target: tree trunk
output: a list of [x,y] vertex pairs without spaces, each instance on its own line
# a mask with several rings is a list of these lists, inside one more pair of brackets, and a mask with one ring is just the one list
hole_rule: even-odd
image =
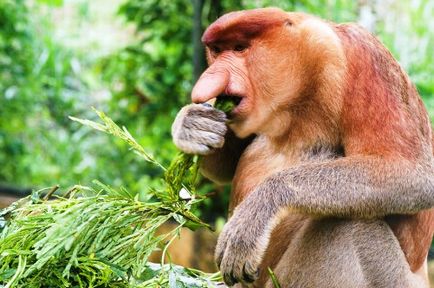
[[193,18],[193,29],[192,33],[193,49],[193,82],[196,82],[199,77],[205,68],[205,57],[203,45],[201,42],[201,37],[203,32],[202,23],[202,15],[204,0],[193,0],[194,13]]

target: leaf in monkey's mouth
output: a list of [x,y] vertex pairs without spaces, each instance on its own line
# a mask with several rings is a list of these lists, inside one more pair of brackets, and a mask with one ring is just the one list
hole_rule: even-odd
[[217,98],[215,105],[215,108],[220,110],[226,113],[227,114],[231,112],[235,107],[239,105],[242,100],[242,96],[237,96],[225,94],[220,94]]

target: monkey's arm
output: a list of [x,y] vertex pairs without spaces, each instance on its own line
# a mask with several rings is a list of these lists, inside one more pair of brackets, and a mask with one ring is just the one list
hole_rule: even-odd
[[254,136],[243,139],[237,138],[229,128],[225,136],[225,141],[223,147],[215,150],[211,154],[204,156],[201,162],[201,173],[206,177],[216,182],[221,184],[230,182],[233,177],[239,160],[241,155],[245,149],[253,140]]
[[414,213],[434,206],[434,175],[432,165],[418,166],[404,160],[387,160],[381,157],[367,156],[351,156],[318,163],[309,163],[285,170],[270,177],[246,198],[235,210],[233,216],[225,226],[220,236],[216,250],[216,260],[221,270],[226,283],[231,284],[241,281],[250,282],[254,280],[264,252],[268,244],[270,233],[278,221],[280,213],[290,209],[307,214],[320,216],[357,217],[364,218],[379,217],[389,214],[403,214]]
[[252,195],[252,199],[246,200],[246,205],[254,205],[255,199],[272,199],[269,204],[270,209],[276,211],[281,208],[288,207],[303,213],[324,216],[358,217],[363,218],[381,217],[390,214],[408,214],[415,213],[428,208],[434,207],[434,168],[430,165],[417,165],[403,159],[387,160],[381,157],[371,156],[351,156],[319,163],[308,163],[276,174],[267,179]]

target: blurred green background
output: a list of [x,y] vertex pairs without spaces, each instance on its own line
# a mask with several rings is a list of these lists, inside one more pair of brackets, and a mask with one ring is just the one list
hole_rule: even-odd
[[[288,10],[304,11],[338,22],[357,22],[366,27],[378,36],[410,75],[423,98],[432,117],[434,112],[434,0],[367,0],[363,1],[335,0],[300,1],[278,0],[232,1],[220,0],[0,0],[0,196],[24,194],[28,191],[58,184],[65,189],[74,184],[87,185],[94,179],[116,186],[126,186],[131,192],[139,193],[162,172],[137,158],[122,142],[93,131],[69,120],[68,115],[84,118],[95,119],[91,106],[105,112],[118,123],[125,126],[156,159],[167,164],[176,152],[171,140],[170,131],[171,124],[178,110],[189,101],[189,94],[193,83],[205,66],[204,53],[199,41],[204,28],[225,12],[256,7],[275,6]],[[219,193],[204,204],[200,212],[208,222],[225,215],[228,193]],[[203,193],[228,190],[223,187],[216,187],[204,180],[201,187]]]

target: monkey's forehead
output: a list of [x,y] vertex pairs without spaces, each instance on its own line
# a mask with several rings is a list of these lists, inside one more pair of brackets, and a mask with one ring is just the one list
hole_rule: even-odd
[[261,9],[256,9],[233,12],[223,15],[207,28],[203,35],[202,40],[203,43],[208,46],[215,44],[228,42],[236,40],[240,41],[247,40],[258,36],[270,28],[282,25],[289,19],[289,14],[281,9],[275,8],[263,8]]

